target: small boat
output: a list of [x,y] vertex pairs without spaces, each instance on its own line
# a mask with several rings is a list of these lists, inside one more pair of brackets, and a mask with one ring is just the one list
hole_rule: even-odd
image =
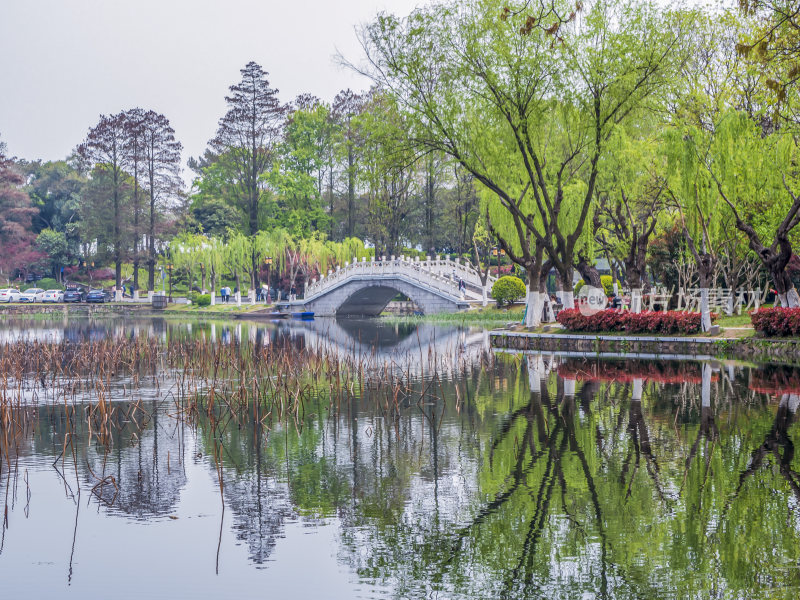
[[261,320],[268,320],[285,319],[289,317],[289,313],[274,311],[254,311],[256,312],[244,313],[237,313],[232,316],[237,319],[254,320],[252,319]]
[[295,319],[309,320],[314,318],[314,312],[306,311],[308,312],[295,312],[291,313],[291,317]]

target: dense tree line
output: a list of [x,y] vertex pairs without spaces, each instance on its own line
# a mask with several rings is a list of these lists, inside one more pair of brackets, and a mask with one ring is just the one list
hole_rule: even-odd
[[[800,211],[796,66],[800,38],[789,2],[743,2],[729,10],[679,9],[630,0],[499,3],[495,0],[453,0],[418,9],[404,18],[383,13],[359,32],[367,61],[358,68],[375,82],[366,92],[341,91],[330,103],[305,94],[284,105],[261,65],[249,62],[226,98],[227,108],[203,156],[188,160],[194,179],[188,194],[179,189],[180,146],[165,117],[139,108],[100,118],[72,158],[54,163],[3,160],[1,201],[10,208],[1,233],[15,249],[4,256],[4,273],[42,259],[53,269],[90,258],[114,265],[117,284],[123,282],[123,264],[146,265],[151,290],[159,255],[174,261],[167,245],[175,234],[183,235],[181,247],[216,248],[226,260],[215,273],[257,287],[264,278],[263,258],[276,252],[273,284],[292,287],[329,267],[329,257],[347,259],[343,248],[385,256],[402,252],[454,253],[469,257],[483,274],[499,249],[528,282],[528,324],[537,324],[552,275],[563,306],[572,307],[574,274],[599,287],[598,259],[607,259],[615,283],[630,289],[634,302],[653,285],[700,288],[706,318],[709,288],[773,288],[784,305],[800,304],[792,276],[800,262],[793,251]],[[208,273],[208,261],[194,260]]]
[[242,81],[231,88],[226,115],[220,120],[218,132],[203,156],[188,162],[196,175],[190,208],[196,229],[213,236],[226,235],[232,221],[235,230],[251,235],[280,226],[299,239],[319,231],[335,242],[354,237],[370,240],[380,254],[397,254],[406,246],[432,252],[468,252],[478,212],[478,199],[470,177],[454,162],[439,154],[423,153],[406,139],[405,117],[391,95],[374,89],[361,95],[345,89],[329,104],[309,95],[302,95],[287,105],[281,105],[261,66],[250,62],[242,71]]
[[[526,272],[529,288],[527,323],[535,326],[541,318],[545,276],[553,270],[563,305],[572,307],[573,270],[597,286],[596,259],[608,258],[614,272],[631,289],[634,302],[650,284],[666,282],[667,271],[655,276],[655,249],[668,240],[686,275],[682,283],[700,287],[706,327],[710,286],[755,287],[758,276],[766,273],[782,304],[797,306],[800,302],[788,269],[800,210],[794,94],[789,93],[798,72],[789,58],[798,46],[796,23],[784,3],[742,3],[741,10],[713,11],[662,8],[655,4],[624,0],[584,2],[512,3],[503,6],[491,0],[459,0],[420,9],[405,18],[383,15],[361,31],[370,76],[396,100],[407,120],[406,130],[414,146],[445,155],[475,177],[481,196],[481,210],[489,229],[514,263]],[[741,266],[756,262],[756,270]]]

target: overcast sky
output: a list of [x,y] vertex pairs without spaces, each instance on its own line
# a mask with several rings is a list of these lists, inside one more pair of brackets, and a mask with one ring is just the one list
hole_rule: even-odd
[[7,144],[9,154],[23,158],[64,159],[102,115],[137,106],[162,112],[169,118],[184,149],[184,160],[202,153],[225,109],[224,98],[229,86],[239,81],[239,71],[250,59],[259,63],[269,74],[270,84],[279,89],[282,101],[287,102],[305,91],[330,102],[340,89],[366,90],[370,82],[336,65],[333,57],[337,50],[356,61],[361,53],[353,28],[372,19],[381,10],[406,15],[424,0],[0,0],[0,139]]

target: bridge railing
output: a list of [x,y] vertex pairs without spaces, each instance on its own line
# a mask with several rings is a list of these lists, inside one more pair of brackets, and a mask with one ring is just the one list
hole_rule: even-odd
[[456,298],[460,297],[457,280],[462,279],[470,283],[480,285],[480,279],[477,271],[458,262],[442,259],[420,261],[401,256],[385,260],[355,261],[330,272],[312,283],[306,289],[305,297],[308,299],[335,286],[340,282],[352,276],[359,275],[390,276],[404,276],[417,282],[422,286],[430,288]]
[[[457,280],[461,279],[467,284],[479,289],[482,287],[480,274],[470,263],[444,258],[437,257],[418,262],[423,268],[442,276],[449,277]],[[491,287],[497,278],[489,275],[486,286]]]

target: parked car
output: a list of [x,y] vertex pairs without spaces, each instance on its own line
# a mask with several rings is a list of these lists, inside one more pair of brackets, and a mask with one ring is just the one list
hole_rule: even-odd
[[85,301],[85,293],[78,289],[69,289],[64,292],[63,302],[68,303],[79,303]]
[[112,299],[111,294],[103,290],[91,290],[86,294],[85,301],[88,303],[101,303],[110,302]]
[[44,292],[41,301],[44,302],[62,302],[64,298],[64,291],[56,289],[51,289]]
[[6,289],[0,289],[0,302],[19,302],[20,300],[21,293],[19,290],[12,288]]
[[39,288],[29,288],[29,289],[21,293],[19,301],[25,303],[29,303],[42,302],[42,298],[46,290]]

